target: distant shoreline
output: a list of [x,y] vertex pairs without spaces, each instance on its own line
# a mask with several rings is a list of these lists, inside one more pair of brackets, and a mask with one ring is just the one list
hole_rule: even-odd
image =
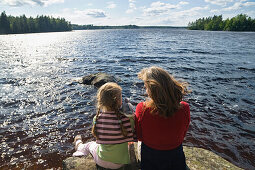
[[187,27],[170,26],[143,26],[131,25],[115,26],[102,26],[86,25],[82,25],[72,24],[72,30],[88,30],[105,29],[140,29],[144,28],[151,29],[167,29],[171,28],[178,29],[187,29]]

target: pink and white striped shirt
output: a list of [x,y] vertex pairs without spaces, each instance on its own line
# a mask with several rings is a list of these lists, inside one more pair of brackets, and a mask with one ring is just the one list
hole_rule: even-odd
[[[96,127],[98,138],[96,141],[98,144],[117,144],[121,143],[134,141],[134,135],[130,120],[131,119],[121,113],[120,115],[120,119],[119,121],[115,112],[101,112],[98,117],[97,121],[96,122]],[[127,137],[123,136],[120,125],[120,120],[127,132]],[[94,123],[95,121],[95,116],[93,121]]]

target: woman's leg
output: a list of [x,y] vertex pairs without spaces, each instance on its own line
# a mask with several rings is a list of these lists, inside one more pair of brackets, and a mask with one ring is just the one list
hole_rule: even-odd
[[155,162],[157,162],[154,158],[154,154],[143,142],[141,145],[141,170],[152,170],[156,169],[155,164]]
[[156,169],[165,170],[171,169],[178,170],[186,170],[186,167],[185,156],[183,152],[182,145],[172,150],[156,150],[149,147],[142,143],[141,152],[141,169],[144,170],[152,170]]

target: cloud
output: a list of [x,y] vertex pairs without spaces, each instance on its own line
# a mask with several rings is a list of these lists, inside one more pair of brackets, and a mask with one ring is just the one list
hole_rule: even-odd
[[[44,2],[44,6],[48,6],[54,4],[60,3],[64,3],[64,0],[42,0],[40,1]],[[39,1],[40,0],[38,0],[38,1]]]
[[135,3],[137,1],[133,0],[129,0],[129,7],[126,11],[126,13],[131,13],[135,11],[137,9]]
[[243,1],[237,2],[232,6],[225,8],[222,9],[222,11],[228,11],[237,10],[243,7],[245,7],[254,6],[255,4],[255,2],[246,2],[242,0]]
[[210,3],[216,5],[222,6],[226,6],[228,2],[229,3],[234,1],[232,0],[205,0],[205,2]]
[[203,6],[205,7],[194,7],[190,9],[178,12],[177,13],[178,16],[181,17],[193,17],[201,15],[199,11],[207,10],[210,8],[207,6]]
[[100,9],[88,9],[80,10],[76,8],[66,8],[64,9],[63,9],[59,12],[57,12],[53,14],[51,12],[50,16],[64,18],[68,21],[71,21],[72,24],[89,25],[89,24],[98,25],[111,25],[116,22],[116,21],[109,17],[105,11]]
[[112,1],[106,3],[108,4],[106,8],[107,8],[111,9],[116,8],[117,5]]
[[173,9],[177,8],[177,5],[174,5],[163,3],[159,1],[157,2],[155,2],[151,3],[150,8],[144,9],[145,16],[146,15],[154,16],[156,15],[160,15],[167,12],[171,9]]
[[183,1],[179,2],[179,5],[188,5],[190,3],[188,2]]
[[84,10],[84,14],[94,18],[105,18],[106,16],[105,12],[103,10],[99,9],[89,9],[85,11]]
[[213,9],[209,11],[211,12],[209,13],[219,13],[221,11],[217,9]]
[[94,18],[105,18],[106,16],[105,11],[104,11],[100,9],[88,9],[86,10],[77,10],[73,12],[76,14],[77,14],[82,17],[82,16],[85,17],[87,16],[88,18],[88,16]]
[[104,11],[100,9],[88,9],[84,10],[70,9],[66,8],[68,9],[64,9],[61,15],[64,15],[68,17],[66,18],[69,18],[68,15],[72,16],[70,17],[86,18],[105,18],[106,16],[105,11]]
[[42,6],[45,4],[40,0],[2,0],[2,3],[7,5],[10,6],[16,6],[31,5],[38,5]]
[[154,17],[152,17],[149,15],[145,15],[141,18],[138,21],[138,19],[135,21],[137,25],[161,25],[180,26],[187,26],[190,21],[193,21],[202,16],[203,16],[204,12],[208,10],[209,8],[209,6],[203,6],[199,7],[195,7],[190,9],[184,10],[170,10],[165,13],[167,15],[158,15]]
[[2,0],[2,3],[7,5],[10,6],[15,6],[17,7],[26,5],[30,5],[34,6],[37,5],[42,6],[46,6],[57,3],[64,3],[64,0]]
[[242,7],[242,3],[240,2],[236,2],[234,5],[226,8],[221,9],[224,11],[230,11],[240,9]]
[[247,2],[242,5],[246,6],[254,6],[255,4],[255,2]]
[[165,3],[158,1],[156,2],[151,3],[150,7],[148,8],[144,8],[143,13],[144,11],[144,15],[149,16],[154,16],[166,14],[170,12],[171,10],[176,9],[180,9],[182,5],[186,5],[190,3],[182,1],[175,5],[169,3]]
[[173,25],[186,26],[189,22],[194,20],[203,15],[199,12],[207,10],[210,8],[207,6],[203,6],[205,7],[194,7],[190,9],[176,12],[173,12],[169,14],[169,17],[163,19],[165,20],[161,21],[164,23],[172,23]]

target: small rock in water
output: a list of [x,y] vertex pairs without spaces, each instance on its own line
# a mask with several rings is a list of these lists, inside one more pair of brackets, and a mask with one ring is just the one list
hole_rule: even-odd
[[106,73],[101,73],[101,72],[99,73],[91,74],[87,76],[82,77],[82,83],[88,85],[93,85],[98,88],[102,86],[104,84],[108,82],[115,82],[116,84],[117,80],[114,76],[113,76]]

